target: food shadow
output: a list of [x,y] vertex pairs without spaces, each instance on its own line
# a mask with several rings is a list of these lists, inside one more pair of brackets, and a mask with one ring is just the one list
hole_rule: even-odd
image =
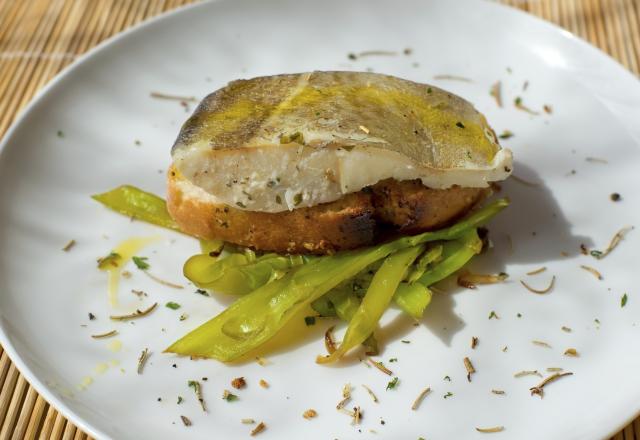
[[[590,237],[572,235],[572,227],[552,193],[535,170],[522,163],[516,163],[514,167],[517,171],[516,178],[511,178],[501,184],[502,188],[496,193],[495,197],[507,197],[511,202],[509,206],[487,225],[491,246],[482,255],[475,257],[469,265],[469,269],[476,273],[509,273],[509,266],[516,264],[536,265],[542,266],[554,261],[573,257],[580,253],[580,247],[583,243],[588,249],[594,245]],[[450,347],[453,336],[465,327],[465,322],[454,310],[455,304],[454,295],[463,293],[468,290],[458,286],[453,279],[449,279],[437,284],[431,302],[419,323],[423,325],[445,345]],[[398,316],[387,325],[378,331],[382,346],[406,338],[415,326],[415,321],[403,314]]]

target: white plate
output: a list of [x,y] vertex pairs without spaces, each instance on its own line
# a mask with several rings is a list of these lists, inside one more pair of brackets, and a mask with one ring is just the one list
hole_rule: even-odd
[[[201,4],[151,21],[104,44],[59,77],[33,102],[4,140],[0,162],[0,320],[2,344],[31,383],[55,406],[91,435],[107,438],[243,438],[252,427],[239,422],[247,416],[267,423],[263,438],[366,438],[417,438],[481,438],[475,427],[505,426],[501,439],[595,439],[607,436],[631,420],[640,410],[639,294],[635,280],[640,233],[634,230],[610,256],[600,261],[579,254],[579,244],[603,248],[619,227],[638,223],[640,148],[640,86],[635,78],[606,56],[566,32],[524,14],[490,3],[470,1],[252,1]],[[515,151],[517,176],[544,184],[536,189],[510,180],[503,188],[514,204],[491,225],[494,249],[473,264],[476,271],[509,272],[509,283],[465,291],[449,284],[449,293],[437,295],[418,328],[392,310],[385,316],[382,337],[386,348],[382,358],[401,380],[396,390],[384,391],[390,378],[352,358],[333,368],[314,364],[315,355],[323,352],[324,321],[300,334],[297,343],[267,355],[272,364],[227,366],[214,361],[191,361],[161,354],[163,347],[221,310],[230,300],[198,296],[191,285],[181,292],[155,284],[133,268],[133,277],[120,287],[121,308],[108,308],[105,275],[95,269],[95,260],[126,237],[159,235],[163,239],[140,253],[149,257],[153,272],[182,283],[181,264],[198,249],[195,240],[118,216],[92,201],[88,196],[126,182],[163,195],[170,146],[187,114],[178,102],[150,99],[150,91],[201,97],[232,79],[285,72],[367,68],[445,87],[471,100],[499,132],[509,128],[516,136],[504,142]],[[539,377],[514,378],[515,371],[563,367],[575,374],[549,385],[543,400],[528,393]],[[353,403],[365,411],[361,426],[351,426],[349,417],[335,410],[343,383],[354,384]],[[133,323],[113,323],[107,317],[155,301],[162,305],[153,315]],[[221,394],[236,376],[245,376],[249,384],[235,404],[222,401]],[[541,296],[527,292],[517,281],[524,278],[537,288],[547,284],[552,274],[558,276],[554,292]],[[93,340],[90,335],[116,328],[123,348],[115,353],[107,348],[111,340]],[[210,412],[202,413],[186,381],[200,379]],[[529,115],[512,107],[517,95],[533,110],[551,104],[554,114]],[[370,56],[351,62],[346,54],[369,50],[399,51],[398,56]],[[505,107],[499,109],[487,91],[496,80],[502,80]],[[142,375],[136,375],[137,356],[145,346],[153,352]],[[417,412],[409,410],[414,397],[427,385],[433,390]],[[468,384],[462,358],[470,356],[478,372]],[[441,73],[472,78],[473,83],[432,79]],[[578,267],[584,263],[604,273],[603,282]],[[375,405],[360,384],[371,386],[381,401]],[[150,293],[141,304],[130,291],[133,287]],[[304,410],[316,408],[319,418],[309,421],[301,417]],[[72,237],[78,244],[67,254],[60,249]],[[183,304],[178,312],[162,306],[167,300]],[[543,265],[548,271],[530,278],[525,273]],[[568,347],[577,348],[580,358],[562,356]],[[623,200],[617,204],[608,199],[611,192],[621,192]],[[87,375],[94,381],[83,391],[77,389]],[[472,335],[481,341],[474,351],[468,346]],[[605,158],[608,164],[587,162],[586,157]],[[267,391],[257,385],[262,377],[272,385]],[[178,416],[188,416],[194,425],[186,428]],[[547,341],[552,349],[533,345],[532,340]],[[101,375],[93,370],[102,362],[109,368]],[[620,298],[627,291],[629,303],[621,309]],[[512,236],[514,252],[510,255],[506,235]],[[493,388],[506,390],[505,396],[491,394]],[[190,316],[182,323],[177,319],[182,311]],[[487,319],[493,309],[501,319]]]

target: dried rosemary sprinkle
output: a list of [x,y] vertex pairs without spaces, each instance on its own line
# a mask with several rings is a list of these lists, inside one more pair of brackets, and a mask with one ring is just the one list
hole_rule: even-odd
[[573,372],[566,372],[564,373],[556,373],[544,379],[541,383],[534,387],[530,388],[531,395],[539,395],[542,399],[543,395],[543,388],[548,384],[555,381],[560,378],[566,376],[573,375]]
[[200,405],[203,411],[203,412],[207,412],[206,405],[203,397],[202,392],[201,386],[199,382],[194,380],[190,380],[189,382],[188,380],[188,386],[194,389],[195,394]]
[[471,381],[471,375],[476,372],[476,371],[468,357],[463,358],[463,362],[467,372],[467,378],[470,383]]
[[568,333],[572,332],[572,329],[566,326],[562,326],[561,329],[563,331]]
[[628,300],[628,296],[625,292],[621,298],[621,303],[620,301],[621,308],[626,306]]
[[524,370],[514,374],[514,377],[517,378],[533,375],[541,377],[544,377],[536,370]]
[[118,334],[117,330],[112,330],[110,331],[105,333],[93,335],[91,335],[92,338],[97,339],[107,338]]
[[65,252],[67,252],[69,251],[75,246],[76,242],[74,239],[72,239],[61,249]]
[[504,430],[504,427],[502,426],[494,426],[496,427],[484,428],[480,428],[476,427],[475,429],[479,432],[484,433],[493,433],[500,432]]
[[151,92],[150,95],[153,98],[159,99],[172,100],[188,102],[198,102],[197,98],[196,98],[192,96],[184,97],[186,96],[171,95],[163,93],[157,92]]
[[358,406],[357,406],[353,408],[353,423],[357,425],[359,424],[362,417],[362,411],[360,407]]
[[371,359],[372,358],[367,358],[367,361],[373,366],[385,374],[390,376],[394,373],[393,372],[387,368],[386,368],[382,362],[377,362]]
[[250,433],[251,436],[254,436],[260,433],[266,429],[266,425],[264,422],[260,422]]
[[471,341],[471,349],[475,349],[478,343],[478,337],[472,336]]
[[614,250],[622,240],[627,233],[635,227],[631,226],[626,226],[618,231],[613,237],[610,241],[607,247],[604,251],[593,250],[589,253],[595,258],[598,259],[602,259]]
[[499,274],[476,274],[468,272],[462,272],[458,277],[457,282],[459,286],[472,289],[475,289],[477,284],[493,284],[501,282],[508,278],[508,274],[503,272]]
[[498,81],[492,85],[490,90],[490,94],[495,100],[498,107],[502,107],[503,106],[502,102],[501,85],[501,81]]
[[504,390],[491,389],[493,390],[490,391],[494,394],[498,395],[502,395],[506,394]]
[[133,313],[125,315],[111,315],[110,320],[123,321],[135,319],[146,316],[152,312],[157,307],[158,303],[156,302],[148,308],[142,311],[138,309]]
[[362,385],[362,386],[368,393],[371,397],[374,403],[378,403],[379,400],[378,399],[374,392],[367,386],[363,384]]
[[584,265],[580,265],[580,269],[581,268],[590,273],[594,275],[598,280],[602,280],[604,278],[603,277],[599,271],[592,267]]
[[191,420],[187,417],[183,415],[180,416],[180,417],[182,421],[185,426],[191,426],[192,424]]
[[584,159],[588,162],[595,163],[608,164],[608,161],[605,159],[593,157],[587,157]]
[[540,268],[526,273],[526,275],[531,276],[536,275],[543,272],[547,270],[547,268],[546,267],[542,267]]
[[150,352],[148,348],[145,348],[141,353],[138,359],[137,370],[137,374],[142,374],[146,362],[150,355]]
[[505,140],[510,138],[514,136],[514,134],[512,131],[508,130],[504,130],[499,136],[498,134],[499,139],[501,139]]
[[467,82],[469,83],[474,82],[471,79],[466,77],[448,74],[442,74],[438,75],[434,75],[433,79],[438,80],[451,80],[456,81]]
[[494,319],[492,318],[499,319],[499,317],[496,313],[496,312],[492,310],[489,315],[488,319]]
[[336,406],[336,410],[341,410],[351,398],[351,385],[348,383],[343,386],[342,390],[342,394],[343,398]]
[[420,393],[416,398],[412,404],[411,407],[412,410],[417,410],[424,399],[430,392],[431,391],[430,387],[426,387],[428,388],[423,389]]
[[543,341],[536,340],[532,340],[534,341],[530,341],[535,345],[536,345],[547,348],[552,348],[551,345]]
[[184,289],[184,286],[164,280],[152,274],[146,270],[143,270],[143,274],[144,272],[149,278],[158,283],[165,286],[177,289]]
[[303,417],[308,420],[313,418],[317,417],[317,412],[313,409],[308,409],[303,413]]
[[334,326],[330,326],[325,333],[324,338],[325,347],[328,353],[330,354],[334,353],[336,349],[336,345],[332,335],[332,332],[334,328]]
[[231,382],[231,386],[236,389],[241,389],[245,387],[246,386],[246,382],[244,378],[245,377],[237,377],[239,378],[234,378]]
[[522,280],[520,280],[520,283],[528,290],[533,293],[540,294],[545,294],[549,292],[553,289],[555,282],[556,277],[553,275],[551,280],[549,284],[546,288],[542,289],[535,289],[530,286],[525,282]]
[[578,357],[579,355],[579,354],[575,348],[569,348],[565,350],[564,355],[574,357]]
[[256,362],[261,366],[266,366],[270,364],[270,361],[262,357],[258,356],[257,358],[256,356]]

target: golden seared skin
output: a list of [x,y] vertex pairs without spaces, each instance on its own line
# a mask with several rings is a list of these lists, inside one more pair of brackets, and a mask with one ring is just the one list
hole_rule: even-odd
[[170,214],[185,232],[206,239],[219,239],[258,250],[285,253],[327,254],[374,244],[393,232],[416,233],[439,228],[454,222],[487,196],[490,191],[486,189],[453,187],[445,190],[426,188],[418,182],[410,181],[400,182],[388,179],[361,191],[349,194],[336,201],[309,207],[274,213],[250,211],[235,208],[200,197],[198,192],[184,190],[192,185],[173,168],[169,172],[167,206]]

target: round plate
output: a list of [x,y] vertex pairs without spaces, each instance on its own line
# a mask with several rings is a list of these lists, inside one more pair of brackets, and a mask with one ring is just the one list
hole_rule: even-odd
[[[52,82],[28,108],[4,140],[0,162],[0,341],[27,379],[62,413],[94,436],[120,438],[242,438],[254,427],[240,422],[243,417],[266,422],[263,438],[352,438],[377,434],[377,438],[481,438],[476,428],[504,426],[502,437],[522,439],[600,439],[629,423],[639,410],[640,360],[638,352],[640,304],[633,271],[640,235],[632,230],[604,260],[581,254],[579,245],[602,250],[620,227],[638,224],[640,148],[640,86],[635,78],[606,56],[564,31],[519,12],[490,3],[472,1],[247,1],[200,4],[153,20],[102,45]],[[150,92],[201,97],[233,79],[318,69],[372,70],[445,87],[475,103],[499,133],[509,129],[515,136],[502,141],[515,152],[515,174],[534,186],[511,179],[501,187],[513,204],[490,225],[493,248],[471,264],[474,272],[508,272],[508,282],[467,290],[445,282],[422,320],[415,325],[392,309],[385,315],[379,335],[385,350],[380,357],[400,380],[394,389],[384,389],[391,378],[352,355],[335,367],[316,366],[314,356],[324,352],[322,336],[329,324],[325,319],[306,329],[300,317],[289,330],[290,339],[265,354],[269,364],[224,365],[215,361],[181,359],[161,352],[174,340],[221,311],[231,299],[197,295],[181,274],[182,263],[199,248],[194,239],[122,217],[94,202],[89,196],[126,183],[163,195],[170,146],[188,112],[176,101],[151,98]],[[179,290],[156,284],[131,265],[132,277],[121,282],[118,308],[108,307],[105,275],[94,262],[122,240],[135,236],[160,238],[139,253],[149,258],[151,273],[186,286]],[[535,370],[547,377],[549,367],[574,373],[546,386],[543,399],[528,390],[542,380],[538,376],[513,377],[520,370]],[[345,382],[354,386],[349,407],[359,406],[365,415],[358,426],[335,408]],[[110,317],[155,303],[160,305],[152,315],[129,323],[110,321]],[[234,377],[245,376],[248,386],[234,403],[220,398]],[[200,381],[209,410],[202,412],[188,380]],[[541,296],[525,290],[519,280],[541,289],[556,277],[554,290]],[[136,373],[137,359],[144,347],[152,352],[142,374]],[[499,107],[488,91],[500,80],[503,106]],[[409,408],[424,387],[432,388],[417,411]],[[468,383],[463,358],[469,356],[477,371]],[[114,329],[120,333],[112,339],[93,339],[89,336]],[[579,266],[592,266],[603,274],[602,281]],[[312,407],[319,415],[306,421],[301,414]],[[513,106],[517,96],[535,115]],[[361,384],[369,386],[380,399],[375,404]],[[66,253],[60,249],[72,238],[78,243]],[[164,306],[170,300],[182,305],[176,312]],[[579,357],[564,356],[566,348],[576,348]],[[546,272],[531,276],[525,274],[544,265]],[[608,197],[615,191],[623,195],[617,204]],[[353,60],[347,54],[376,51]],[[480,339],[474,350],[469,346],[472,335]],[[257,385],[260,378],[271,384],[267,390]],[[192,426],[183,426],[180,415],[190,418]],[[140,299],[131,289],[147,292]]]

